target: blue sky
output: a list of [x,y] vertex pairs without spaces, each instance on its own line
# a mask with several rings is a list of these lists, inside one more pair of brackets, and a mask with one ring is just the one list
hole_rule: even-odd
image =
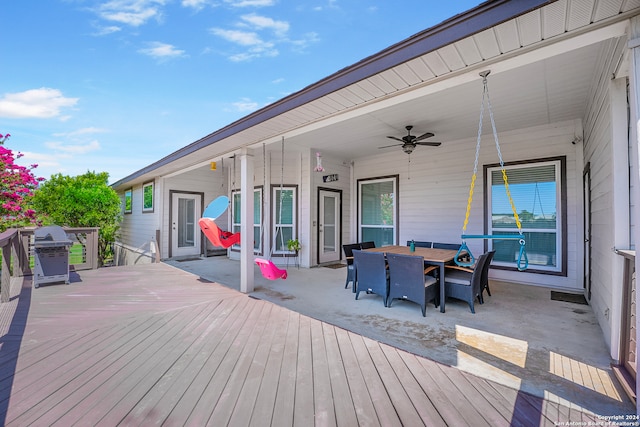
[[74,176],[88,171],[108,172],[113,182],[250,113],[410,36],[480,4],[478,0],[441,1],[282,0],[15,0],[2,2],[0,9],[2,20],[0,92],[0,134],[12,134],[5,146],[24,153],[21,164],[38,164],[36,175],[48,178],[55,173]]

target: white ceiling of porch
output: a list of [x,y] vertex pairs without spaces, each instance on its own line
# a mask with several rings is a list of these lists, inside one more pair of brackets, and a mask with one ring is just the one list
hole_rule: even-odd
[[185,147],[158,164],[137,175],[137,181],[164,174],[178,173],[233,154],[240,147],[262,148],[263,143],[272,144],[271,149],[279,149],[279,141],[284,135],[288,148],[321,149],[324,153],[347,160],[401,149],[397,147],[378,150],[378,147],[394,143],[386,135],[404,136],[406,124],[415,126],[411,134],[418,135],[428,131],[435,133],[434,141],[442,141],[442,147],[420,147],[416,149],[447,150],[447,144],[476,136],[482,91],[482,80],[478,72],[491,69],[488,81],[491,100],[499,131],[507,131],[583,117],[597,78],[603,73],[596,65],[619,66],[626,45],[627,19],[640,10],[640,0],[559,0],[548,5],[428,53],[314,100],[214,142],[215,132],[195,143],[200,148]]

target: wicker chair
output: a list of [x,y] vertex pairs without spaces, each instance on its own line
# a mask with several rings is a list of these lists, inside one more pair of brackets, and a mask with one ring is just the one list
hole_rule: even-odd
[[389,280],[384,253],[380,252],[373,252],[358,250],[353,250],[354,261],[357,277],[355,284],[356,293],[355,298],[357,300],[361,291],[369,294],[373,293],[383,297],[383,302],[386,308],[389,292]]
[[366,249],[375,248],[376,246],[374,241],[367,241],[365,242],[361,242],[360,244],[362,250]]
[[490,297],[492,292],[490,292],[488,276],[490,265],[495,254],[495,250],[487,252],[489,255],[484,267],[485,271],[483,271],[482,276],[481,290],[479,297],[479,301],[481,304],[484,303],[483,293],[485,289]]
[[352,289],[354,293],[355,291],[356,275],[353,256],[353,250],[360,250],[360,244],[356,243],[354,244],[344,244],[343,249],[345,256],[347,264],[347,275],[345,285],[345,290],[351,281],[352,284]]
[[439,294],[440,296],[438,281],[433,277],[426,274],[423,256],[417,256],[388,253],[387,258],[390,278],[389,283],[389,294],[387,306],[390,307],[394,299],[401,299],[411,301],[420,305],[423,317],[426,315],[426,304],[430,301],[434,301],[435,307],[439,306]]
[[489,251],[481,255],[478,259],[473,269],[464,267],[454,266],[447,266],[445,278],[445,296],[465,301],[467,302],[472,313],[475,313],[474,302],[477,297],[481,305],[483,301],[481,296],[483,279],[483,275],[488,275],[488,262],[492,256]]

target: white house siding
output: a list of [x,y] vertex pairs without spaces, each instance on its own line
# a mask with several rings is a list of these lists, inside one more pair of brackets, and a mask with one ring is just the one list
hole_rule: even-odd
[[[612,352],[612,356],[616,358],[619,324],[622,281],[615,278],[621,274],[621,259],[612,251],[619,239],[619,227],[628,227],[629,224],[615,224],[617,201],[628,197],[628,186],[621,191],[627,194],[615,194],[614,166],[623,163],[623,168],[628,168],[628,160],[620,158],[621,152],[614,149],[613,135],[616,130],[612,128],[612,111],[622,111],[626,114],[626,108],[612,107],[611,79],[624,45],[624,41],[620,40],[610,44],[597,62],[600,78],[594,84],[584,121],[584,161],[590,163],[591,179],[591,293],[590,304],[604,333],[604,337]],[[626,131],[627,124],[625,120],[622,131]],[[622,149],[622,157],[628,155]],[[628,229],[623,234],[628,236]]]
[[[123,215],[123,220],[121,224],[118,242],[116,245],[116,264],[126,264],[147,263],[152,261],[150,242],[155,239],[156,230],[160,228],[158,202],[159,193],[157,181],[154,184],[154,208],[153,212],[142,212],[142,204],[143,200],[142,189],[142,185],[132,187],[132,213]],[[120,195],[124,206],[124,194]]]
[[[312,219],[309,240],[311,243],[312,252],[311,265],[316,265],[318,260],[318,229],[317,225],[319,220],[318,215],[318,188],[322,188],[334,190],[341,190],[342,203],[341,210],[342,208],[341,227],[342,227],[341,240],[343,244],[353,242],[351,235],[351,217],[352,213],[351,206],[351,188],[350,165],[349,161],[339,158],[329,156],[325,154],[322,155],[322,165],[325,170],[324,172],[312,172],[317,163],[315,155],[316,151],[311,150],[310,163],[312,178],[312,182],[310,210],[310,218]],[[338,174],[338,180],[331,182],[323,182],[323,176],[331,175]]]
[[[208,165],[174,176],[163,179],[162,215],[161,252],[163,258],[167,258],[170,254],[169,241],[169,234],[171,230],[170,221],[170,192],[188,192],[204,193],[203,210],[212,200],[221,195],[227,195],[226,171],[229,169],[226,161],[223,168],[219,162],[217,170],[212,171]],[[225,228],[224,224],[227,224],[228,211],[220,218],[219,222]],[[213,247],[207,241],[207,248],[211,249]]]
[[[410,157],[399,149],[389,149],[385,153],[355,160],[355,179],[372,178],[399,174],[399,195],[400,217],[398,242],[403,245],[409,239],[459,243],[466,209],[470,182],[473,171],[476,138],[457,141],[444,141],[441,147],[417,147]],[[582,241],[581,187],[582,173],[581,149],[570,142],[581,129],[580,122],[576,120],[504,133],[499,133],[499,140],[505,162],[522,161],[562,156],[566,156],[567,210],[567,233],[568,262],[567,277],[561,276],[491,269],[491,277],[516,282],[572,289],[582,289],[582,247],[576,243]],[[469,224],[467,228],[467,234],[484,234],[484,184],[482,174],[484,164],[495,164],[499,162],[492,134],[484,134],[482,140],[478,172]],[[481,253],[483,249],[483,240],[468,240],[467,243],[473,253]]]

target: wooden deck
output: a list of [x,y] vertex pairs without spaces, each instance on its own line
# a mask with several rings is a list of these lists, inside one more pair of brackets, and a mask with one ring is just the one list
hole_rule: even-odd
[[258,299],[240,293],[163,264],[118,267],[82,272],[80,276],[72,275],[72,285],[47,285],[33,290],[29,279],[14,282],[12,301],[0,306],[0,426],[91,426],[95,425],[236,426],[311,426],[401,425],[410,426],[553,426],[565,421],[599,422],[597,416],[569,406],[536,397],[411,354]]

